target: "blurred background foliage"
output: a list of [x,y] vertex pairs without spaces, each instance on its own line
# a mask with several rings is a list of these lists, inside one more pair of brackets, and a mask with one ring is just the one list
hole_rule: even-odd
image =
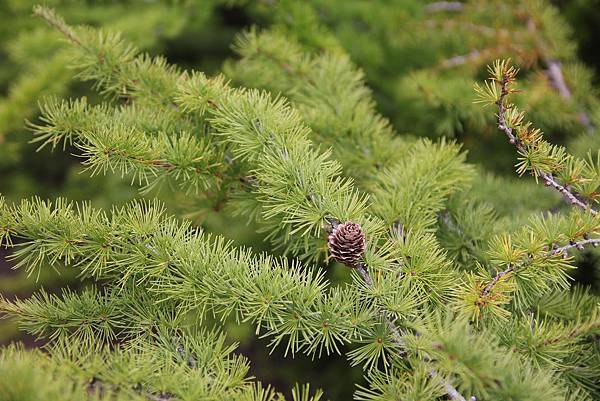
[[[260,71],[245,70],[232,48],[236,35],[251,28],[271,30],[298,43],[305,53],[344,52],[361,68],[377,102],[378,110],[389,119],[400,135],[455,139],[469,151],[468,160],[478,166],[479,173],[470,194],[456,197],[440,220],[437,238],[459,264],[477,260],[475,244],[485,242],[494,232],[519,226],[530,214],[562,208],[559,197],[528,179],[520,179],[514,174],[515,152],[496,130],[493,112],[474,104],[473,84],[486,78],[485,66],[497,58],[511,57],[521,69],[519,104],[538,127],[542,128],[551,142],[562,144],[579,156],[600,149],[598,87],[600,76],[600,54],[594,46],[600,37],[600,0],[491,0],[464,2],[425,2],[421,0],[280,0],[236,1],[214,0],[94,1],[46,0],[44,4],[55,8],[71,24],[85,24],[119,31],[139,48],[153,55],[160,55],[184,68],[200,70],[210,75],[223,71],[235,83],[277,91],[279,79],[286,79],[285,75],[270,74],[260,77]],[[35,195],[45,198],[64,196],[74,200],[91,200],[96,207],[108,207],[140,196],[137,190],[115,175],[90,177],[70,151],[35,150],[26,122],[38,118],[38,100],[46,96],[69,97],[87,96],[91,104],[101,101],[88,84],[79,82],[68,67],[69,51],[61,36],[30,15],[34,0],[5,0],[0,2],[0,191],[10,202]],[[229,330],[253,362],[254,374],[264,381],[288,388],[291,381],[308,381],[327,388],[330,398],[351,398],[335,372],[349,372],[345,359],[332,357],[317,361],[284,359],[281,355],[268,355],[264,344],[256,344],[246,327]],[[198,210],[194,202],[163,187],[161,193],[171,211],[195,220],[209,231],[223,233],[237,242],[261,250],[266,246],[251,226],[232,225],[229,217],[213,210]],[[0,293],[7,297],[25,297],[41,285],[49,290],[74,282],[74,273],[57,274],[48,268],[41,277],[26,277],[25,272],[12,270],[0,257]],[[583,252],[575,279],[598,288],[598,252]],[[17,330],[8,320],[0,325],[0,342],[16,340]],[[443,223],[445,217],[461,223],[463,240],[447,234],[453,227]],[[344,280],[344,269],[332,268],[330,276]],[[360,369],[351,371],[355,382],[361,379]]]

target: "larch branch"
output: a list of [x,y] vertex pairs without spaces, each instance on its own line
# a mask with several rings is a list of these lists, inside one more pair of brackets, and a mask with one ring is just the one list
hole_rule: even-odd
[[[388,327],[392,334],[392,340],[399,348],[403,350],[402,353],[406,352],[406,345],[395,323],[387,317],[384,311],[380,311]],[[452,384],[442,379],[445,391],[451,400],[456,401],[467,401]],[[368,287],[373,287],[374,283],[368,272],[367,267],[364,263],[359,263],[356,269],[361,276]],[[434,369],[429,370],[429,376],[433,378],[438,376],[438,372]],[[425,358],[428,362],[431,358],[425,353]],[[471,397],[469,401],[476,401],[475,397]]]
[[[506,120],[506,112],[505,97],[509,94],[508,85],[510,81],[508,76],[505,75],[500,83],[501,91],[500,96],[496,103],[498,107],[498,128],[505,133],[508,138],[510,143],[514,145],[520,152],[527,153],[527,148],[513,132],[512,128],[508,127]],[[542,178],[547,185],[555,189],[563,195],[571,204],[576,205],[588,211],[594,215],[598,215],[598,212],[583,201],[573,192],[554,178],[551,173],[537,170],[537,174]]]
[[[542,255],[542,258],[548,258],[560,255],[567,255],[568,250],[575,248],[582,250],[587,245],[593,245],[594,247],[600,245],[600,238],[595,238],[593,239],[585,239],[578,241],[573,241],[566,245],[554,249]],[[506,269],[497,273],[495,277],[490,282],[481,293],[482,296],[487,296],[504,276],[511,274],[531,263],[535,258],[530,257],[519,263],[510,266]]]

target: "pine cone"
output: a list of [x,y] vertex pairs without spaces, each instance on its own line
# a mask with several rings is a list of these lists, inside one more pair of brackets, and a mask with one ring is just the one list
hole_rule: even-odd
[[364,234],[359,224],[348,221],[334,227],[328,238],[328,246],[331,256],[337,261],[351,267],[355,267],[365,251],[365,239]]

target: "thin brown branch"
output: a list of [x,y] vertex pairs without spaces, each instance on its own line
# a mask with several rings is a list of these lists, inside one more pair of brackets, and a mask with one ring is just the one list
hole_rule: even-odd
[[[520,152],[527,153],[527,148],[517,137],[513,132],[513,129],[507,126],[506,117],[506,108],[505,101],[506,97],[509,93],[508,86],[510,79],[506,74],[500,83],[501,91],[500,97],[496,103],[498,107],[498,128],[504,132],[508,138],[510,143],[514,145]],[[583,201],[573,192],[554,178],[551,173],[537,170],[537,174],[545,181],[546,185],[555,189],[563,195],[571,204],[576,205],[597,216],[598,212]]]
[[[582,250],[587,245],[593,245],[594,247],[600,245],[600,238],[595,238],[593,239],[584,239],[580,241],[572,242],[566,245],[554,249],[542,255],[541,258],[545,259],[561,255],[567,256],[569,250],[575,248]],[[530,257],[525,260],[517,264],[511,265],[506,269],[497,273],[495,277],[490,281],[481,294],[483,296],[487,296],[504,276],[514,273],[532,262],[535,258]]]

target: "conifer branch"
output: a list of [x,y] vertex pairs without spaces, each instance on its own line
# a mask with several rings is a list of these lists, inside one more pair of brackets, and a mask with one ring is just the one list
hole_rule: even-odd
[[[367,335],[367,345],[380,345],[384,332],[376,330],[381,324],[381,309],[384,299],[365,301],[367,294],[360,294],[355,287],[327,290],[328,283],[311,269],[305,270],[268,257],[256,257],[245,251],[233,249],[221,239],[204,239],[187,224],[163,216],[164,210],[137,202],[115,212],[112,217],[88,207],[73,207],[60,201],[56,207],[37,200],[34,204],[26,201],[18,208],[0,208],[0,223],[8,225],[10,234],[26,241],[14,255],[20,260],[17,266],[38,267],[43,263],[74,265],[86,276],[111,280],[117,287],[128,281],[135,288],[145,289],[152,297],[151,305],[161,309],[167,301],[173,302],[182,315],[192,310],[212,312],[223,321],[232,313],[240,320],[252,322],[257,328],[257,332],[272,338],[272,347],[287,342],[286,353],[302,350],[310,354],[320,353],[322,349],[339,352],[338,344],[363,341]],[[365,264],[358,273],[371,288],[378,289],[382,278],[378,276],[377,288],[372,278],[367,273]],[[436,363],[425,350],[417,349],[421,359],[428,365]],[[445,386],[449,396],[456,396],[451,387]],[[461,340],[468,333],[460,331]],[[39,324],[38,319],[31,319],[31,323]],[[387,333],[395,332],[388,327]]]
[[[287,96],[312,129],[310,138],[315,142],[332,148],[333,155],[342,164],[345,173],[353,178],[358,187],[368,189],[373,177],[383,170],[397,164],[399,154],[403,149],[403,141],[394,135],[389,122],[376,112],[370,90],[365,84],[363,72],[353,65],[348,56],[337,52],[327,52],[316,55],[307,54],[299,44],[276,32],[257,32],[253,30],[237,38],[236,50],[242,58],[227,71],[229,76],[247,86],[264,88],[276,93],[280,92]],[[269,71],[267,75],[253,73],[259,69]]]
[[124,98],[139,97],[143,93],[145,101],[167,107],[179,113],[179,108],[172,98],[174,86],[177,80],[185,78],[185,74],[174,68],[166,68],[166,61],[160,57],[152,58],[147,55],[140,55],[137,48],[129,44],[125,44],[119,35],[106,34],[100,31],[94,38],[90,38],[90,32],[81,29],[78,35],[53,9],[38,5],[34,7],[34,14],[42,19],[50,26],[56,29],[81,50],[81,54],[77,54],[75,61],[71,60],[71,64],[79,69],[79,77],[83,80],[94,80],[96,85],[101,88],[103,94],[111,94]]
[[[294,104],[312,128],[311,138],[315,142],[331,146],[334,156],[343,166],[346,174],[351,176],[358,187],[372,193],[374,197],[370,212],[383,218],[389,226],[398,218],[411,230],[429,229],[435,224],[435,212],[443,207],[445,201],[451,194],[464,188],[472,178],[473,168],[465,163],[465,154],[457,144],[443,140],[438,143],[424,140],[408,145],[392,135],[392,130],[387,121],[375,111],[370,91],[365,84],[362,72],[345,57],[335,54],[306,55],[298,44],[273,32],[257,32],[253,30],[238,38],[235,49],[243,58],[228,70],[231,77],[248,85],[262,87],[285,94]],[[268,70],[272,73],[257,75],[251,72]]]
[[[216,159],[235,160],[235,169],[253,179],[237,200],[238,213],[255,217],[274,245],[305,259],[318,259],[325,251],[323,222],[330,216],[360,222],[368,240],[348,239],[350,251],[329,254],[358,268],[350,285],[330,286],[319,269],[233,247],[221,237],[207,237],[188,223],[165,217],[162,207],[138,202],[110,214],[61,201],[55,206],[38,200],[7,208],[0,199],[0,241],[12,247],[11,236],[22,240],[12,254],[18,266],[29,270],[72,265],[81,271],[81,276],[104,280],[116,290],[131,285],[149,293],[152,299],[140,303],[139,310],[145,313],[152,307],[168,314],[172,308],[186,317],[192,312],[201,320],[208,312],[223,322],[230,316],[255,326],[257,335],[271,338],[271,347],[285,346],[285,354],[299,352],[315,355],[340,351],[343,344],[357,345],[347,355],[353,365],[362,364],[371,380],[384,367],[380,376],[414,387],[422,398],[447,397],[455,401],[467,401],[449,381],[457,380],[459,389],[494,399],[509,398],[518,391],[519,396],[557,394],[551,369],[502,345],[490,326],[473,332],[464,318],[451,312],[447,304],[472,276],[456,270],[432,232],[436,213],[444,208],[447,197],[468,182],[469,170],[457,145],[443,143],[434,145],[427,141],[405,144],[390,139],[391,129],[376,113],[361,75],[343,58],[309,58],[296,54],[304,64],[289,63],[289,59],[260,46],[256,54],[284,76],[281,93],[297,93],[292,104],[264,92],[229,86],[221,77],[210,79],[199,73],[185,74],[161,61],[141,56],[113,35],[93,35],[82,29],[79,41],[92,49],[78,66],[82,78],[96,81],[103,91],[129,97],[127,107],[150,105],[168,116],[169,129],[158,129],[152,133],[190,132],[190,139],[211,138],[207,149],[217,150]],[[534,271],[544,245],[580,237],[580,232],[597,233],[597,225],[592,214],[573,209],[580,224],[552,232],[531,230],[512,244],[490,250],[491,261],[522,263],[529,251],[539,254],[519,279]],[[150,135],[127,142],[116,142],[104,148],[113,161],[127,160],[143,171],[172,172],[181,161],[195,161],[204,154],[190,156],[185,149],[201,147],[186,142],[167,157],[154,152],[163,142]],[[574,172],[594,172],[594,166],[557,169],[565,159],[550,151],[550,156],[526,170],[551,172],[569,192],[574,182],[578,199],[595,199],[584,178],[570,179]],[[564,285],[567,263],[558,260],[538,266],[547,270],[532,289],[545,290],[552,284]],[[34,329],[44,325],[39,316],[53,312],[52,302],[42,301],[27,310],[24,303],[12,309]],[[81,315],[75,303],[65,298],[65,321],[57,324],[60,335],[68,338]],[[188,356],[172,338],[169,348],[184,378],[203,375],[188,375]],[[505,125],[517,140],[524,140],[515,125],[515,109],[505,105]],[[557,259],[570,249],[596,243],[580,241],[551,251]],[[375,196],[366,198],[350,178],[361,177]],[[115,327],[138,330],[127,314],[116,319]],[[180,397],[179,393],[149,384],[146,388],[161,389],[151,397]],[[319,143],[336,145],[340,163],[319,148]],[[133,110],[130,120],[123,119],[123,127],[136,130],[139,110]],[[77,145],[90,154],[102,148],[85,139]],[[374,379],[371,394],[388,395]],[[74,120],[76,132],[92,120]],[[245,383],[244,375],[236,374],[233,382]],[[221,368],[221,379],[228,380],[230,372]],[[406,361],[399,360],[407,351],[415,351]],[[471,294],[481,294],[479,281]],[[383,154],[387,156],[379,166],[377,159]],[[252,395],[248,399],[272,399]],[[97,61],[106,56],[107,66]],[[547,336],[551,347],[556,337]],[[156,322],[149,314],[144,321]],[[192,366],[202,360],[194,356]],[[197,393],[183,398],[197,399]],[[263,74],[269,80],[276,74]]]
[[[31,143],[40,143],[38,151],[48,145],[54,148],[61,144],[74,143],[85,159],[83,163],[93,174],[119,171],[122,177],[131,174],[132,183],[136,181],[148,190],[166,179],[175,182],[185,191],[198,193],[222,185],[225,179],[236,180],[228,175],[222,161],[222,152],[217,149],[205,138],[199,138],[192,133],[194,128],[191,122],[184,120],[176,121],[171,113],[157,113],[155,108],[133,106],[112,110],[107,105],[92,107],[88,106],[85,98],[65,103],[50,98],[41,108],[41,120],[43,124],[28,124],[35,136]],[[136,116],[135,124],[131,122],[133,112]],[[176,133],[172,131],[177,128],[182,131]]]
[[[600,245],[600,238],[589,239],[589,238],[577,241],[573,241],[566,245],[554,249],[542,255],[535,259],[545,259],[557,256],[568,257],[568,250],[575,248],[581,251],[587,245],[592,245],[595,247]],[[527,259],[517,264],[511,265],[506,269],[497,273],[495,277],[485,287],[481,294],[483,296],[488,296],[493,289],[503,277],[512,274],[525,267],[533,261],[534,257],[528,257]]]
[[585,335],[596,330],[600,329],[600,321],[593,321],[584,324],[580,326],[576,326],[567,332],[559,336],[544,339],[543,344],[545,346],[551,346],[558,343],[565,341],[574,341],[580,337]]
[[53,9],[49,8],[39,5],[35,5],[33,9],[33,14],[45,20],[48,25],[56,29],[60,32],[73,43],[80,47],[84,47],[84,45],[80,39],[71,27],[67,25],[63,19],[58,15],[57,15]]
[[[390,319],[390,312],[383,307],[378,307],[378,314],[385,323],[387,328],[391,334],[392,340],[398,349],[398,353],[401,358],[408,352],[406,344],[401,333],[394,320]],[[343,249],[342,255],[347,256],[342,260],[335,258],[340,262],[354,267],[370,290],[374,288],[374,283],[368,271],[368,266],[362,261],[355,263],[352,262],[350,249]],[[450,399],[456,401],[466,401],[465,399],[451,383],[444,379],[442,381],[446,392]],[[399,239],[406,239],[402,225],[398,221],[394,223],[394,231]],[[335,237],[336,229],[340,228],[339,220],[333,218],[328,219],[334,230],[333,234]],[[428,375],[433,378],[438,376],[437,370],[431,368]],[[431,362],[431,357],[425,352],[423,356],[424,361]],[[354,242],[347,234],[346,240],[352,242],[352,244],[344,244],[351,248]],[[333,254],[334,249],[331,249],[333,240],[331,236],[329,241],[330,250]],[[475,397],[471,397],[471,400],[476,401]],[[363,233],[359,231],[361,237]],[[335,249],[337,251],[338,243]]]
[[[349,182],[339,179],[336,163],[326,161],[327,155],[320,155],[309,148],[309,143],[303,137],[307,131],[286,104],[278,99],[273,100],[255,91],[232,90],[217,79],[208,80],[200,73],[182,82],[177,100],[186,112],[208,113],[217,131],[218,138],[231,143],[239,158],[247,159],[255,169],[258,184],[256,189],[261,202],[274,211],[264,215],[272,219],[270,226],[274,237],[290,248],[290,235],[302,229],[305,237],[309,234],[319,237],[310,226],[321,222],[321,213],[335,211],[337,216],[359,215],[363,201],[356,195]],[[288,177],[291,171],[299,175],[297,179],[293,176],[283,183],[281,177]],[[436,271],[431,273],[445,280],[447,274]],[[304,238],[301,243],[304,247],[315,246]],[[446,290],[430,291],[437,296]],[[310,257],[315,257],[314,251],[309,253]],[[307,198],[314,204],[306,204]],[[279,230],[284,236],[276,235]],[[297,192],[303,195],[299,200]],[[437,256],[435,251],[429,255]],[[275,190],[277,197],[272,196]],[[265,156],[258,157],[257,153]]]
[[[42,263],[74,265],[81,271],[81,276],[112,280],[118,286],[131,281],[145,288],[163,302],[172,300],[180,304],[180,310],[209,309],[224,320],[233,312],[238,318],[256,323],[258,333],[263,331],[273,338],[273,346],[278,345],[289,335],[286,351],[293,354],[302,349],[309,353],[320,353],[325,346],[327,352],[338,351],[338,344],[358,339],[362,330],[367,330],[376,318],[362,316],[356,323],[352,323],[357,293],[347,291],[327,292],[324,278],[313,269],[300,269],[298,265],[265,256],[251,257],[248,251],[231,248],[223,238],[205,238],[188,223],[180,223],[163,215],[165,211],[156,204],[134,203],[120,210],[115,209],[111,218],[86,206],[79,206],[76,213],[71,205],[60,201],[55,205],[37,200],[33,203],[24,201],[19,208],[0,210],[0,223],[6,216],[19,215],[19,222],[10,228],[10,234],[27,241],[14,254],[19,260],[17,267],[25,266],[29,269],[39,268]],[[33,232],[35,223],[46,227],[45,234]],[[299,325],[291,331],[283,322],[296,320]],[[324,315],[319,308],[329,309]],[[60,227],[71,227],[63,232]],[[46,236],[55,240],[42,240]]]
[[[403,355],[406,351],[406,346],[402,337],[399,330],[393,321],[388,318],[386,313],[384,310],[380,310],[380,314],[384,319],[388,328],[392,334],[392,338],[393,342],[397,345],[400,350],[400,355]],[[367,285],[368,287],[372,288],[374,284],[372,279],[369,274],[367,266],[362,262],[358,264],[356,269]]]
[[[388,328],[392,334],[392,339],[400,350],[400,357],[406,353],[406,345],[399,330],[394,322],[388,318],[385,311],[380,310],[381,315],[385,321]],[[444,389],[451,400],[456,401],[467,401],[458,391],[454,386],[445,380],[443,380]],[[363,263],[361,261],[356,268],[356,269],[367,285],[369,287],[373,287],[373,281],[368,271],[368,267]],[[431,369],[428,374],[432,377],[435,377],[439,375],[435,369]],[[425,360],[429,362],[430,357],[425,354]],[[471,397],[470,401],[476,401],[475,397]]]
[[[516,70],[504,70],[499,81],[500,89],[500,94],[495,102],[498,108],[498,128],[505,133],[509,140],[509,143],[513,144],[521,154],[527,154],[530,148],[519,138],[513,132],[513,128],[510,127],[507,120],[507,106],[506,99],[508,95],[514,91],[508,87],[513,81]],[[587,203],[581,200],[580,197],[566,186],[562,184],[550,173],[534,167],[533,169],[535,174],[543,179],[546,185],[552,187],[560,193],[572,204],[578,206],[594,215],[598,215],[598,211],[593,208]],[[519,121],[523,118],[519,116],[515,118]]]
[[[498,39],[509,34],[512,38],[519,37],[523,40],[533,40],[536,47],[531,57],[537,58],[546,67],[544,71],[550,87],[558,92],[559,96],[570,102],[575,102],[575,107],[579,106],[565,80],[560,61],[550,55],[550,50],[535,21],[538,16],[533,12],[526,21],[525,30],[521,31],[508,30],[506,27],[496,28],[461,20],[456,21],[452,20],[444,21],[444,28],[449,29],[463,28],[496,40],[497,44],[490,47],[475,48],[466,53],[453,56],[442,60],[436,68],[450,68],[460,65],[481,60],[485,58],[498,57],[502,54],[514,53],[519,54],[523,53],[522,47],[514,43]],[[577,118],[583,127],[590,133],[596,128],[591,120],[588,112],[581,107],[576,113]],[[439,2],[441,5],[454,2]],[[433,24],[437,20],[431,20]],[[541,23],[547,25],[547,21]]]

